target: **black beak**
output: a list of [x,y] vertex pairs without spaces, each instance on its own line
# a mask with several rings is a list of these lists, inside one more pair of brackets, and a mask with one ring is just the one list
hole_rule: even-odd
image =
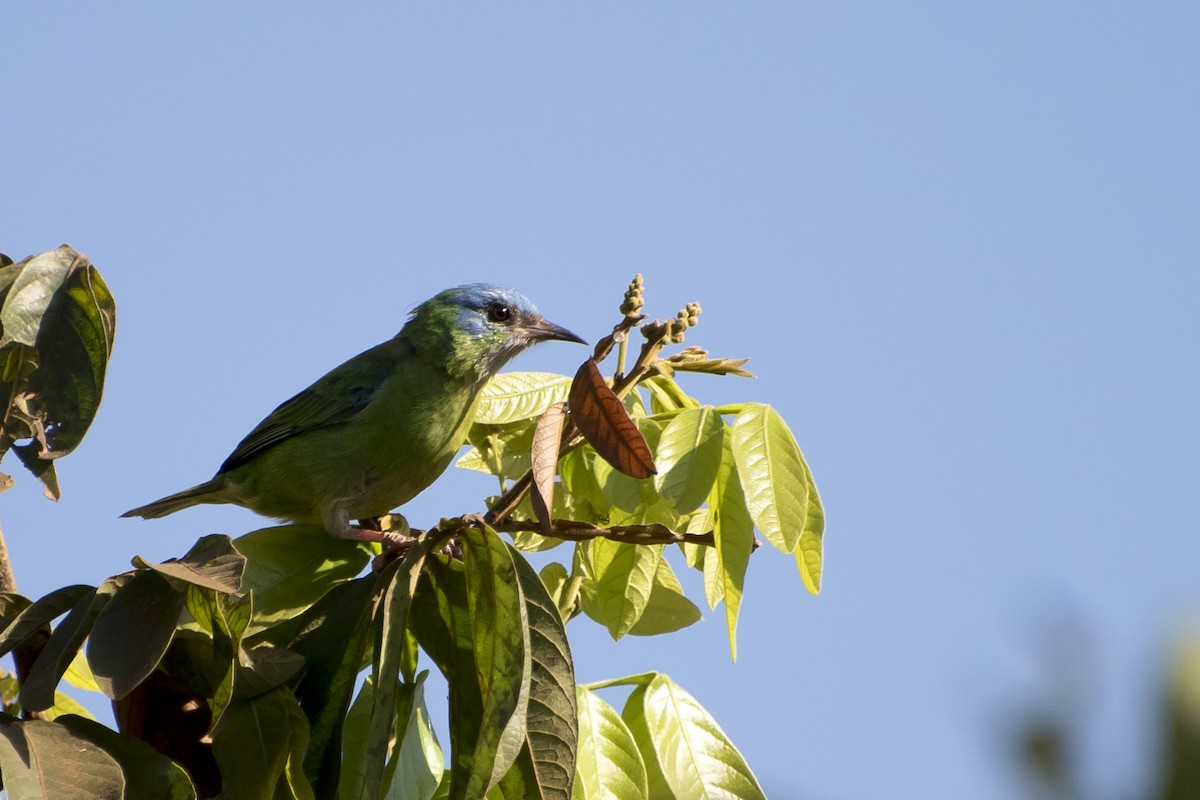
[[524,328],[527,337],[535,342],[555,340],[587,344],[585,340],[568,330],[542,318],[536,322]]

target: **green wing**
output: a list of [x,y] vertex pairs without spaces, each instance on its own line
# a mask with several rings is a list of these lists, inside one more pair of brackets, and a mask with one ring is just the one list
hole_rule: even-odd
[[224,473],[243,465],[261,453],[282,442],[310,431],[343,423],[351,419],[368,405],[386,379],[393,373],[409,348],[406,343],[392,340],[362,353],[329,372],[309,387],[283,403],[253,429],[239,444],[220,467],[218,474]]

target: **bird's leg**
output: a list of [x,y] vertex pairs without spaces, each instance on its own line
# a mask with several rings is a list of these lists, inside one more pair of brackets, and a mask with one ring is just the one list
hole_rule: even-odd
[[340,509],[335,509],[326,516],[326,530],[335,537],[354,541],[376,542],[382,544],[385,554],[393,557],[404,554],[412,542],[407,521],[400,515],[391,515],[388,526],[389,530],[384,530],[380,518],[361,520],[355,525],[350,524],[348,514]]

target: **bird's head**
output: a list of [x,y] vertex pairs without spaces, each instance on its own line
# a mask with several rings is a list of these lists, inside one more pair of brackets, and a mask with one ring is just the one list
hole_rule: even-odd
[[562,327],[546,320],[528,298],[512,289],[487,284],[470,284],[445,290],[418,307],[405,329],[419,346],[443,349],[449,367],[474,371],[480,379],[487,379],[521,351],[542,341],[557,340],[587,344],[582,338]]

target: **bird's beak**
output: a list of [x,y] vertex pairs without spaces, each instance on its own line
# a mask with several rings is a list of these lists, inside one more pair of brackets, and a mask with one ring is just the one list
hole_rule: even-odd
[[527,337],[534,342],[556,340],[587,344],[585,340],[568,330],[543,318],[523,328]]

